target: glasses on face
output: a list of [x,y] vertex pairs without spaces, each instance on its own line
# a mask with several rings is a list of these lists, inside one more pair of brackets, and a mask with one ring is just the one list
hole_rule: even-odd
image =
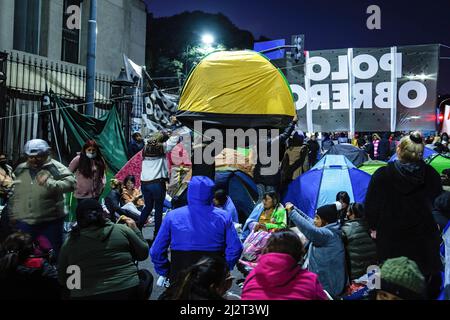
[[44,156],[40,156],[38,155],[36,156],[28,156],[28,159],[31,160],[35,160],[42,161],[44,160]]

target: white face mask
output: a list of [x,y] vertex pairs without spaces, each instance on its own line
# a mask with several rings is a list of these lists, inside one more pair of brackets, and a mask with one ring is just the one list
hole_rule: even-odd
[[86,155],[89,159],[93,159],[96,158],[97,154],[95,153],[86,153]]

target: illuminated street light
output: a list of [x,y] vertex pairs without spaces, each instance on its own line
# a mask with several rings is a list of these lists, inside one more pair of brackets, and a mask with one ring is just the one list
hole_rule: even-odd
[[214,43],[215,39],[214,38],[211,34],[204,34],[202,37],[202,41],[205,45],[210,46]]

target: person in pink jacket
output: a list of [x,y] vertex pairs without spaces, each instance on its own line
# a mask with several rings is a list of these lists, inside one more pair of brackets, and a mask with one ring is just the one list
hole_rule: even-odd
[[69,170],[75,174],[76,178],[76,188],[74,194],[75,198],[79,201],[87,199],[94,199],[98,200],[104,190],[106,182],[106,166],[105,161],[96,142],[93,140],[88,140],[83,147],[81,153],[72,160],[69,166]]
[[244,285],[242,295],[242,300],[328,300],[327,296],[320,283],[317,275],[301,268],[299,264],[303,257],[304,253],[304,247],[298,235],[292,231],[288,230],[284,230],[273,233],[269,240],[266,247],[258,261],[258,265],[251,272],[246,279]]

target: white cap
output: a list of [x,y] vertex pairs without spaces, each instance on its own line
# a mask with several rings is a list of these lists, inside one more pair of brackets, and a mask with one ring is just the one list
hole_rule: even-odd
[[29,156],[35,156],[48,153],[50,149],[50,148],[47,142],[41,139],[34,139],[27,142],[24,147],[24,153]]

